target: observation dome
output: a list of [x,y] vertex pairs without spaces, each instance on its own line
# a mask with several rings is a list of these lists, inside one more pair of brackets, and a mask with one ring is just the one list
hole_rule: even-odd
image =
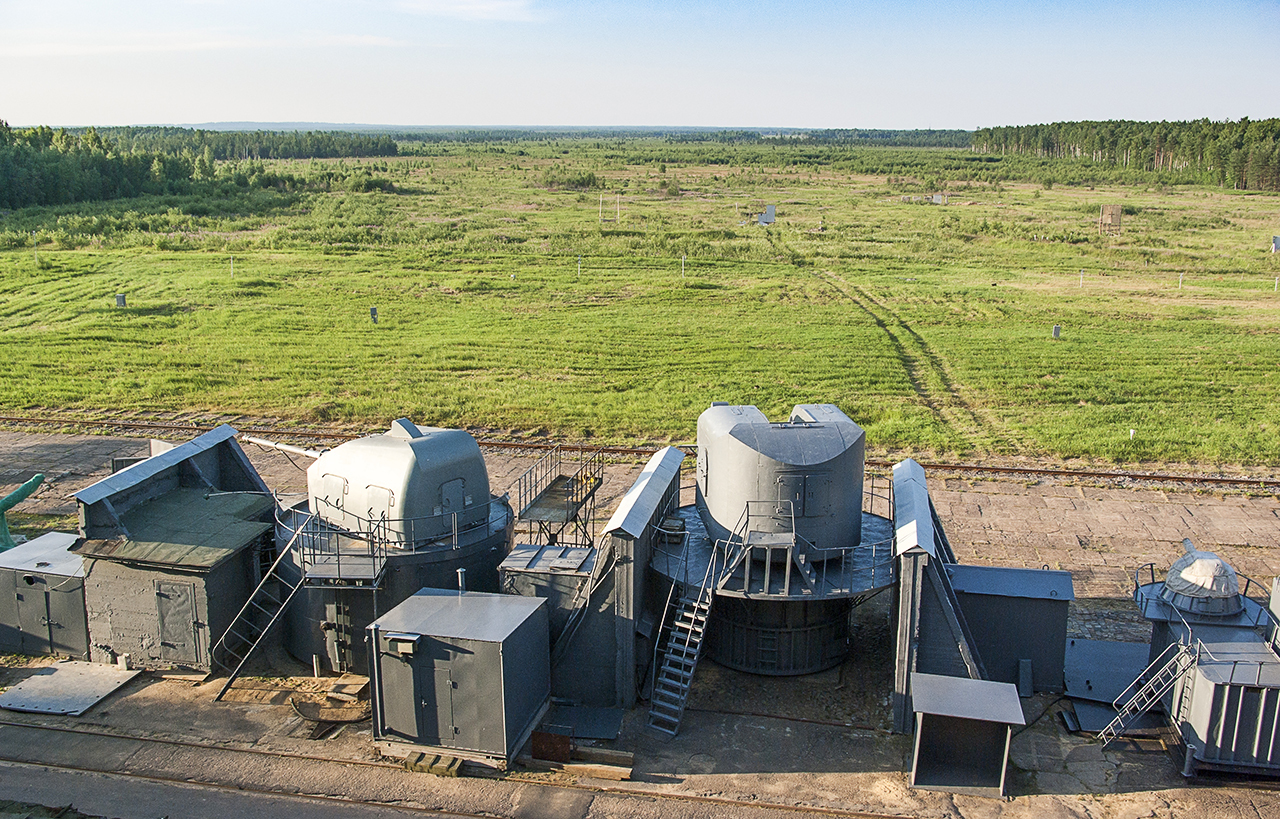
[[1189,539],[1184,539],[1183,543],[1186,553],[1171,565],[1159,595],[1163,600],[1179,610],[1200,615],[1228,616],[1238,614],[1244,607],[1235,570],[1215,553],[1196,549]]

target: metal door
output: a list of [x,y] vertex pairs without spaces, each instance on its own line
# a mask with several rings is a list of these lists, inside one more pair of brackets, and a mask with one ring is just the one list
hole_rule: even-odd
[[325,602],[325,618],[327,626],[324,631],[326,643],[326,651],[332,670],[339,672],[348,672],[352,665],[352,628],[349,604],[340,596],[343,592],[334,592],[334,599]]
[[21,630],[21,651],[25,654],[48,654],[52,652],[46,586],[43,576],[30,573],[18,573],[15,582],[19,626]]
[[[429,727],[426,738],[427,742],[444,747],[453,747],[456,743],[457,729],[454,724],[453,694],[456,684],[452,678],[451,667],[436,665],[434,669],[434,704],[435,718],[434,725]],[[429,704],[424,702],[424,717],[430,718]]]
[[18,597],[22,591],[14,585],[21,583],[21,572],[8,569],[0,569],[0,653],[21,653],[23,649],[21,622],[18,616]]
[[805,492],[804,515],[812,517],[820,517],[833,514],[831,500],[833,494],[829,474],[809,474],[805,480]]
[[462,513],[464,506],[465,483],[464,479],[458,478],[441,485],[442,512],[445,516],[455,513]]
[[159,619],[160,659],[180,663],[196,663],[197,659],[195,584],[169,581],[156,581],[157,608]]
[[[395,520],[394,508],[395,498],[392,490],[376,485],[367,485],[366,490],[366,495],[369,503],[368,516],[371,521],[376,522],[382,520]],[[383,532],[384,538],[387,533]]]
[[[797,518],[805,515],[805,476],[801,474],[782,474],[777,477],[779,508],[781,514],[793,513]],[[785,502],[791,501],[790,508]]]
[[52,652],[59,655],[77,657],[87,660],[89,648],[86,613],[84,598],[83,579],[76,577],[61,577],[53,576],[46,592],[50,640]]

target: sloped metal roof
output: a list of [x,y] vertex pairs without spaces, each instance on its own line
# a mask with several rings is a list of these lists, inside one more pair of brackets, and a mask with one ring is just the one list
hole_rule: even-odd
[[674,447],[665,447],[653,455],[636,481],[624,496],[603,531],[606,535],[616,531],[621,531],[633,538],[639,537],[655,512],[673,478],[677,478],[681,464],[686,456],[682,451]]
[[912,459],[907,459],[893,466],[895,545],[895,555],[899,556],[914,550],[921,550],[936,557],[935,535],[924,469]]
[[225,441],[233,439],[239,433],[229,425],[224,424],[187,442],[130,466],[75,493],[72,497],[84,504],[93,504],[117,494],[161,473],[200,453],[211,449]]
[[1067,601],[1074,599],[1073,586],[1070,571],[950,564],[946,568],[950,576],[952,586],[956,592],[987,595]]
[[484,642],[503,642],[540,607],[547,602],[542,598],[516,595],[423,588],[368,626],[384,632],[395,632],[449,639],[463,639]]
[[1017,689],[1013,684],[913,672],[910,678],[913,710],[920,713],[1023,726],[1025,721]]
[[78,540],[78,535],[59,532],[49,532],[17,546],[0,554],[0,568],[56,575],[66,577],[84,577],[83,557],[69,550]]

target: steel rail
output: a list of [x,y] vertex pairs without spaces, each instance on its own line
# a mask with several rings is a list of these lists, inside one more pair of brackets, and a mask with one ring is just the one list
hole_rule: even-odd
[[[1236,476],[1181,475],[1177,474],[1104,470],[931,462],[920,462],[926,470],[1029,476],[1104,479],[1269,488],[1280,488],[1280,479]],[[85,428],[111,428],[203,433],[215,428],[207,425],[78,418],[0,416],[0,423],[67,426]],[[641,457],[653,455],[658,449],[651,447],[601,447],[579,444],[556,444],[550,442],[477,440],[482,448],[512,451],[544,451],[560,446],[563,451],[582,452],[602,452],[608,456]],[[335,431],[298,430],[262,427],[246,427],[238,431],[251,435],[267,435],[318,440],[354,440],[365,435]],[[893,460],[867,459],[865,465],[876,468],[888,468],[894,465]],[[696,454],[693,444],[675,445],[688,454]]]
[[[730,808],[741,808],[844,817],[848,819],[910,819],[902,814],[890,814],[822,807],[739,800],[729,798],[631,789],[623,787],[544,782],[535,780],[498,778],[513,785],[526,785],[549,789],[573,790],[647,801],[666,801],[713,805]],[[394,803],[368,802],[347,797],[300,794],[294,791],[225,784],[195,779],[131,773],[118,770],[33,761],[0,754],[0,762],[52,769],[102,774],[190,786],[207,787],[262,795],[292,797],[345,804],[395,809],[435,816],[484,817],[492,819],[494,813],[473,813],[453,810],[413,807]],[[211,744],[157,737],[142,737],[76,727],[44,725],[0,719],[0,727],[75,734],[120,741],[173,746],[231,754],[243,754],[400,771],[406,771],[403,765],[249,748],[233,748]]]

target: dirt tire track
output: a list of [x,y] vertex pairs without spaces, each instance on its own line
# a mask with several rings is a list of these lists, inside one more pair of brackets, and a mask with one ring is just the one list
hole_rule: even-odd
[[944,424],[955,432],[963,445],[973,451],[1024,455],[1029,453],[1023,441],[1009,430],[1006,425],[987,410],[976,406],[963,396],[963,391],[944,359],[905,321],[895,312],[868,294],[862,289],[830,271],[821,271],[814,274],[821,280],[827,283],[869,316],[890,340],[918,397]]

